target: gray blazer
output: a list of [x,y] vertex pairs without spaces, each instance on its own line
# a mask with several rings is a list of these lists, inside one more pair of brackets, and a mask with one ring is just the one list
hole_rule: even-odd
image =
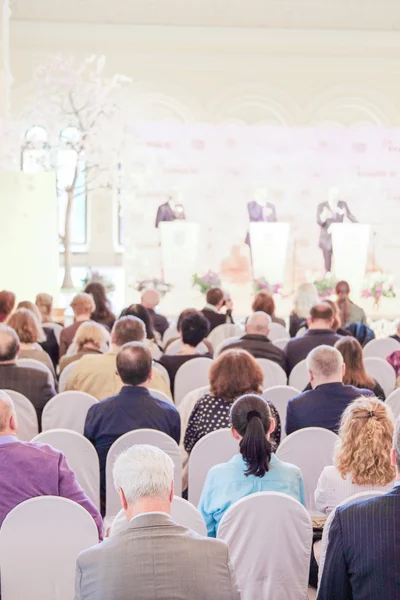
[[229,558],[227,545],[223,541],[202,537],[191,530],[176,524],[168,515],[159,513],[138,516],[132,521],[127,529],[80,554],[77,564],[75,600],[217,600],[240,600],[240,595]]

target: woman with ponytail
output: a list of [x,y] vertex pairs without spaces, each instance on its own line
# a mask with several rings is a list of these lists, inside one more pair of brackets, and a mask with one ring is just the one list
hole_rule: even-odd
[[235,455],[229,462],[217,465],[210,470],[206,479],[199,505],[199,509],[206,523],[209,537],[215,537],[219,523],[226,510],[234,503],[244,497],[257,492],[268,491],[281,492],[291,496],[305,505],[304,485],[300,469],[293,465],[280,461],[273,453],[270,438],[275,426],[268,404],[263,398],[255,394],[247,394],[237,399],[233,404],[231,410],[232,436],[239,441],[238,448],[239,454]]

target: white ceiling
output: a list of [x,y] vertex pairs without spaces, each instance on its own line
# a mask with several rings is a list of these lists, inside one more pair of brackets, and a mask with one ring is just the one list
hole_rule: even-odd
[[148,25],[192,26],[207,27],[255,27],[264,28],[380,30],[400,30],[400,0],[11,0],[12,18],[17,20]]

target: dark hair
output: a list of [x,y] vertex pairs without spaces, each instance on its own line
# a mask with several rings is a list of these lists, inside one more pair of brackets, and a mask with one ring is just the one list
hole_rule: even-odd
[[337,305],[332,300],[328,299],[324,299],[323,303],[327,304],[332,308],[334,321],[332,325],[332,329],[336,332],[342,326],[341,321],[341,317],[339,313]]
[[152,320],[149,312],[143,305],[139,304],[132,304],[121,312],[121,317],[130,315],[139,318],[144,323],[146,331],[146,335],[147,339],[153,340],[155,337]]
[[275,303],[272,295],[268,292],[264,291],[260,291],[256,295],[252,304],[252,308],[253,312],[260,312],[258,311],[264,312],[273,317],[275,313]]
[[237,399],[232,406],[231,411],[231,418],[232,426],[239,434],[242,438],[239,445],[240,452],[247,466],[246,476],[253,475],[257,477],[263,477],[269,470],[272,451],[272,446],[270,441],[266,437],[270,428],[272,419],[270,409],[267,402],[260,396],[253,394],[247,394]]
[[325,303],[321,303],[313,306],[310,311],[310,316],[312,321],[319,320],[328,321],[332,321],[334,318],[334,312],[329,304]]
[[180,314],[178,318],[176,328],[177,326],[177,331],[180,332],[181,330],[181,326],[183,319],[187,316],[192,314],[197,313],[197,310],[193,308],[186,308],[188,309],[184,309]]
[[195,347],[208,335],[209,329],[209,323],[205,317],[199,312],[195,312],[186,316],[181,323],[181,334],[183,343]]
[[91,314],[91,320],[97,321],[98,320],[103,320],[114,316],[110,309],[110,305],[106,295],[106,291],[104,285],[100,282],[93,281],[87,284],[84,290],[85,293],[91,294],[95,302],[96,307],[95,311]]
[[146,336],[145,325],[139,318],[132,316],[125,316],[115,321],[111,334],[112,342],[116,345],[120,347],[129,342],[143,342]]
[[140,342],[131,342],[124,344],[117,354],[116,363],[118,373],[123,383],[129,385],[139,385],[144,383],[149,377],[152,367],[152,355],[146,345]]
[[335,290],[337,297],[337,302],[336,302],[341,319],[343,326],[346,326],[349,320],[350,314],[350,299],[349,301],[350,287],[347,281],[342,280],[337,283]]
[[346,385],[352,385],[359,388],[365,388],[373,390],[376,384],[375,380],[368,375],[365,369],[363,358],[363,354],[361,345],[357,339],[351,336],[344,336],[336,342],[335,347],[342,355],[346,367],[343,382]]
[[0,291],[0,314],[6,317],[10,314],[14,307],[16,301],[16,297],[14,293],[10,291],[2,290],[4,291]]
[[250,353],[243,349],[228,349],[220,354],[220,355],[213,363],[209,374],[210,386],[210,392],[216,398],[231,402],[242,395],[252,393],[256,394],[262,391],[264,376],[263,372],[256,360]]
[[0,327],[0,362],[10,361],[15,359],[19,350],[20,342],[19,338],[15,330],[7,325],[1,324]]
[[206,302],[211,305],[216,306],[224,298],[224,293],[221,288],[217,287],[213,287],[208,290],[206,296]]

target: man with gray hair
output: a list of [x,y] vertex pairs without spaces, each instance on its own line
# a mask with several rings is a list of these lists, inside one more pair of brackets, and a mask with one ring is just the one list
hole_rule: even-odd
[[114,481],[127,520],[122,531],[112,536],[101,544],[85,551],[78,556],[75,600],[152,600],[156,598],[168,600],[204,600],[217,598],[221,600],[241,600],[230,562],[227,545],[222,541],[203,537],[173,521],[170,515],[174,491],[173,483],[174,466],[170,457],[158,448],[146,445],[136,445],[123,452],[117,459],[114,466]]
[[158,291],[152,288],[148,288],[143,291],[141,298],[141,303],[148,311],[150,315],[154,329],[159,333],[161,338],[167,329],[168,329],[169,325],[168,321],[166,317],[156,312],[156,308],[160,301],[160,295]]
[[300,429],[310,427],[322,427],[337,433],[339,428],[341,416],[346,407],[356,398],[362,395],[367,396],[374,396],[371,390],[357,388],[353,386],[343,384],[343,378],[345,371],[345,366],[341,353],[335,348],[323,344],[311,351],[307,357],[307,364],[312,390],[306,391],[289,401],[287,408],[286,425],[286,431],[288,435]]

